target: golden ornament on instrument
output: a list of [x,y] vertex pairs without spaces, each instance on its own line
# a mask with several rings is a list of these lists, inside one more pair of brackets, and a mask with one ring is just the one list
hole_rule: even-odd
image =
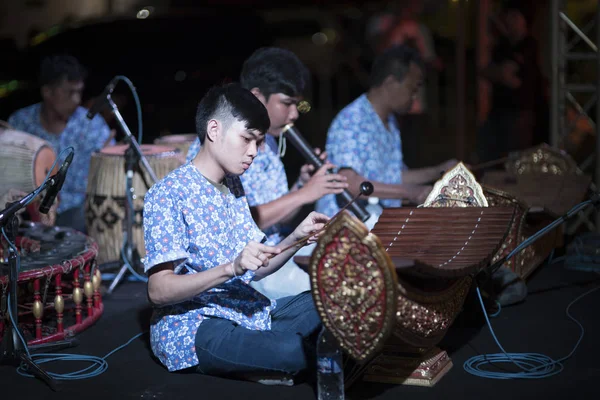
[[33,304],[33,314],[36,319],[40,319],[42,317],[44,308],[41,301],[40,300],[36,300]]
[[297,106],[298,112],[304,114],[304,113],[308,113],[311,109],[311,106],[309,102],[304,100],[303,100],[299,102]]

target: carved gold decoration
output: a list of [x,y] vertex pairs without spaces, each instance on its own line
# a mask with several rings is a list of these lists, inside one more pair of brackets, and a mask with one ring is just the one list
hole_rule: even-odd
[[311,258],[309,271],[312,283],[312,293],[319,313],[325,326],[333,335],[341,346],[354,360],[361,361],[368,359],[378,351],[391,333],[395,323],[397,287],[393,264],[376,236],[372,235],[362,223],[344,211],[323,233]]
[[505,166],[507,171],[514,175],[521,175],[529,173],[547,173],[555,175],[560,175],[577,174],[581,173],[576,163],[565,151],[554,148],[545,143],[517,153],[506,162]]
[[100,286],[101,281],[101,277],[97,274],[94,274],[93,278],[92,276],[92,282],[93,290],[96,291],[97,291]]
[[472,282],[472,277],[465,277],[448,283],[448,287],[440,291],[424,292],[406,282],[399,275],[398,279],[400,292],[398,300],[398,307],[396,315],[397,323],[393,334],[412,346],[432,346],[437,344],[443,337],[461,309]]
[[463,163],[458,163],[455,167],[445,173],[443,177],[435,183],[434,187],[428,196],[424,204],[425,207],[488,207],[487,201],[484,195],[481,187],[477,182],[473,174],[465,167]]

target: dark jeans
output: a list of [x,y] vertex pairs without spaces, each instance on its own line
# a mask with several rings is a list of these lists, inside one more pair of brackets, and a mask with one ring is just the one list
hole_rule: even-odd
[[55,225],[61,227],[68,227],[76,230],[83,233],[86,233],[85,212],[85,206],[81,204],[81,206],[68,209],[69,210],[64,211],[57,215],[56,221]]
[[273,373],[284,373],[294,375],[315,366],[315,354],[316,338],[321,327],[321,322],[309,291],[297,295],[277,299],[277,306],[272,315],[271,331],[249,330],[228,320],[219,318],[211,318],[202,322],[197,332],[195,341],[196,351],[199,360],[198,371],[205,374],[235,377],[243,377],[248,374]]

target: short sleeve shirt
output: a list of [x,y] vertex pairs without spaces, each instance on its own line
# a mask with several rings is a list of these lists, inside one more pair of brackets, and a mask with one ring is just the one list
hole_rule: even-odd
[[[326,142],[326,149],[329,161],[339,168],[347,167],[353,169],[360,175],[367,179],[388,184],[401,184],[404,166],[400,133],[395,117],[391,114],[388,120],[388,130],[384,125],[365,94],[363,94],[343,109],[335,118],[328,131]],[[331,217],[337,213],[340,208],[334,195],[326,195],[317,201],[316,210]],[[383,207],[401,207],[401,201],[396,199],[382,199],[380,202]]]
[[[238,177],[229,177],[226,182],[230,192],[222,193],[213,185],[189,162],[169,174],[149,190],[145,197],[144,210],[144,235],[146,255],[143,261],[146,273],[155,266],[169,262],[176,262],[175,273],[180,275],[195,274],[233,261],[249,241],[263,241],[265,235],[254,223]],[[218,317],[230,320],[248,329],[257,330],[268,330],[272,327],[270,313],[276,307],[276,302],[267,298],[248,285],[254,276],[254,271],[248,271],[242,276],[233,278],[213,289],[200,293],[188,301],[164,307],[155,307],[151,323],[151,347],[158,359],[171,371],[187,368],[199,364],[194,346],[197,329],[205,318]]]
[[87,118],[87,110],[79,106],[69,120],[63,132],[59,134],[48,133],[43,127],[40,118],[41,102],[18,110],[9,117],[8,123],[16,129],[38,137],[47,141],[51,144],[58,157],[63,150],[72,146],[74,150],[74,157],[59,195],[58,214],[69,209],[82,206],[85,201],[91,155],[103,148],[110,135],[110,129],[102,117],[98,114],[91,120]]

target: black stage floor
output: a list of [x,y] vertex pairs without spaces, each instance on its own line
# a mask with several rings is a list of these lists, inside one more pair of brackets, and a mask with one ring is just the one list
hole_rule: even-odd
[[[476,377],[466,372],[462,366],[467,359],[478,354],[499,352],[487,327],[481,325],[481,311],[471,311],[471,318],[460,318],[446,337],[445,344],[455,365],[436,386],[430,388],[359,382],[345,396],[349,399],[480,399],[491,400],[536,399],[598,399],[600,376],[599,356],[600,320],[596,308],[600,303],[600,289],[583,298],[571,307],[571,314],[584,326],[585,334],[573,356],[564,363],[564,370],[557,375],[545,379],[497,380]],[[86,399],[234,399],[238,398],[261,399],[315,399],[314,391],[307,383],[292,387],[266,386],[255,383],[229,380],[189,373],[169,373],[151,357],[147,333],[108,358],[108,369],[97,377],[74,381],[62,381],[59,392],[53,392],[41,381],[19,376],[12,366],[0,366],[0,399]],[[542,353],[556,359],[569,355],[580,335],[580,328],[566,316],[565,311],[568,305],[580,295],[600,285],[600,277],[597,273],[569,270],[560,263],[543,266],[529,281],[529,296],[525,302],[505,309],[491,321],[500,342],[508,352]],[[137,282],[125,282],[119,285],[112,296],[104,298],[105,312],[96,325],[79,335],[80,345],[62,352],[102,357],[137,334],[147,330],[150,311],[145,292],[145,284]],[[43,366],[55,372],[70,372],[88,365],[77,362],[63,362]]]

